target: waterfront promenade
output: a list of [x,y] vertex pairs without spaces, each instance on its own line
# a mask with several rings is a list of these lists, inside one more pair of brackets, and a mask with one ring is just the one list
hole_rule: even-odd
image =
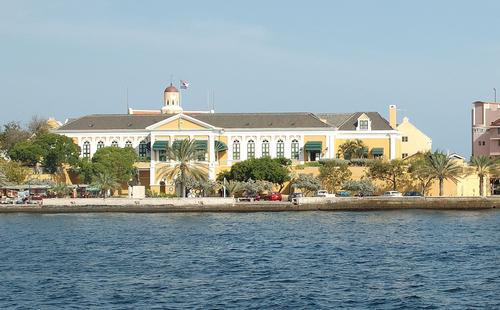
[[500,207],[500,197],[375,197],[359,197],[337,198],[306,197],[294,202],[271,202],[267,201],[249,202],[239,202],[233,198],[208,198],[149,198],[141,199],[113,198],[103,199],[99,198],[91,199],[45,199],[41,205],[0,205],[0,213],[89,213],[112,212],[143,213],[199,212],[272,212],[295,211],[361,211],[394,210],[426,209],[435,210],[468,210],[495,209]]

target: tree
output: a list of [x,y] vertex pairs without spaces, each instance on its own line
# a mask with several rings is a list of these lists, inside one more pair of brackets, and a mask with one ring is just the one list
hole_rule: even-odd
[[56,183],[52,188],[52,192],[57,196],[55,197],[61,198],[65,197],[70,194],[71,191],[69,187],[64,183]]
[[339,146],[338,151],[338,155],[342,155],[343,158],[349,160],[355,158],[366,158],[367,148],[364,144],[362,140],[358,139],[354,140],[348,140]]
[[479,178],[479,190],[480,196],[484,196],[484,177],[493,173],[498,169],[497,163],[489,157],[482,155],[477,156],[472,156],[470,163],[472,167],[474,167],[475,171]]
[[0,132],[0,147],[4,152],[8,152],[13,146],[19,142],[24,141],[28,139],[30,135],[27,131],[22,128],[18,122],[11,122],[4,124],[3,132]]
[[41,162],[45,152],[39,145],[32,142],[28,140],[22,141],[15,144],[7,153],[11,160],[18,161],[22,162],[25,165],[32,167],[36,166],[37,163]]
[[94,176],[104,172],[113,176],[115,180],[121,184],[125,184],[136,175],[136,170],[133,164],[136,162],[137,156],[133,148],[104,147],[96,151],[92,159],[92,165],[88,165],[85,161],[79,161],[81,172],[87,175],[92,173],[88,170],[93,171]]
[[342,186],[342,189],[353,192],[357,192],[359,195],[364,196],[372,196],[376,191],[376,187],[370,179],[366,178],[362,178],[361,180],[349,180],[345,182]]
[[244,181],[253,180],[259,180],[268,181],[274,184],[278,184],[280,187],[279,192],[284,188],[284,183],[290,180],[289,167],[290,161],[279,158],[261,157],[263,158],[248,159],[235,164],[231,167],[230,171],[219,175],[219,178],[224,177],[228,180]]
[[5,176],[8,182],[10,182],[16,184],[20,184],[24,183],[29,173],[29,169],[23,166],[20,162],[12,161],[7,161],[4,160],[0,161],[0,172],[2,172]]
[[4,186],[9,184],[7,183],[9,183],[7,178],[3,172],[4,171],[0,171],[0,186]]
[[107,170],[102,170],[104,171],[99,171],[95,176],[93,185],[100,189],[105,199],[107,196],[108,191],[112,191],[117,189],[120,187],[120,183],[118,182],[116,177],[112,172]]
[[232,181],[227,181],[223,184],[228,195],[231,196],[235,196],[235,195],[243,190],[242,182],[231,180]]
[[330,192],[334,193],[340,188],[343,183],[350,179],[352,173],[349,169],[347,164],[339,162],[333,161],[326,161],[320,166],[319,171],[320,173],[319,178],[324,188]]
[[74,143],[72,139],[65,136],[52,133],[46,133],[37,137],[33,142],[43,150],[43,157],[42,164],[47,172],[54,173],[58,171],[65,164],[73,165],[77,163],[80,153],[80,147]]
[[312,192],[314,192],[320,189],[321,185],[320,180],[316,177],[312,175],[308,174],[299,174],[293,185],[294,189],[296,188],[301,190],[304,194],[306,196]]
[[371,161],[368,166],[367,176],[372,178],[377,179],[388,182],[392,188],[392,190],[396,191],[400,183],[404,181],[407,171],[407,166],[405,162],[399,159],[395,159],[390,161],[386,161],[382,159]]
[[86,184],[91,184],[93,180],[95,173],[96,175],[95,167],[92,161],[87,158],[82,158],[78,160],[78,162],[72,167],[72,171],[79,176],[80,182],[82,182]]
[[27,129],[31,136],[35,136],[36,137],[49,132],[49,126],[47,120],[48,119],[37,117],[39,116],[33,116],[28,124]]
[[186,140],[181,141],[179,145],[175,147],[169,145],[166,149],[167,158],[174,161],[174,165],[168,165],[160,168],[159,175],[164,176],[170,179],[176,179],[180,185],[182,198],[186,196],[186,189],[185,187],[187,179],[189,176],[196,180],[202,180],[207,178],[207,169],[206,165],[201,163],[198,161],[199,153],[196,147],[196,140]]
[[197,180],[189,176],[186,181],[185,185],[187,190],[189,190],[193,192],[198,196],[202,196],[204,197],[212,195],[218,190],[220,185],[215,181],[210,180],[206,179]]
[[409,162],[408,171],[413,179],[418,182],[420,192],[424,195],[426,195],[430,188],[432,184],[434,177],[430,169],[428,163],[427,165],[426,157],[429,153],[421,153],[414,156]]
[[463,168],[454,160],[445,154],[439,151],[435,151],[434,153],[430,153],[426,155],[426,162],[430,170],[431,175],[439,180],[439,196],[443,195],[444,180],[448,179],[454,182],[454,183],[458,182],[458,178],[463,172]]

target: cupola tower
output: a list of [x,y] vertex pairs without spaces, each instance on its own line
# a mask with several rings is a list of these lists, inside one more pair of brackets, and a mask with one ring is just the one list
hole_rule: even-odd
[[176,87],[171,83],[170,86],[167,87],[164,92],[164,105],[161,110],[162,110],[162,113],[169,114],[179,113],[183,111],[183,110],[180,105],[180,93]]

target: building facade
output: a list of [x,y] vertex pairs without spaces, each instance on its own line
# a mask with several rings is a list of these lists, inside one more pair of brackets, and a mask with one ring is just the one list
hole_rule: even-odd
[[[199,160],[207,165],[209,178],[214,180],[219,172],[229,169],[234,163],[251,158],[257,158],[266,156],[290,158],[294,166],[312,161],[337,158],[339,146],[348,140],[359,139],[367,146],[367,158],[401,159],[402,148],[401,133],[377,112],[331,113],[218,113],[212,111],[184,111],[181,106],[180,94],[175,86],[171,85],[165,89],[163,107],[158,110],[139,110],[129,109],[128,114],[88,115],[69,121],[54,132],[71,137],[81,148],[83,157],[91,158],[99,148],[110,146],[135,148],[141,161],[137,163],[141,182],[153,190],[159,190],[163,187],[172,188],[173,180],[168,180],[160,174],[161,168],[174,163],[166,157],[165,148],[185,139],[195,140],[200,153]],[[394,107],[394,121],[396,116]]]
[[471,119],[472,125],[472,155],[500,156],[500,103],[477,101],[473,103]]

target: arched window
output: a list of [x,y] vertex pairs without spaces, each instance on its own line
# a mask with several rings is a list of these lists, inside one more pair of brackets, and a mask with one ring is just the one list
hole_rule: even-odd
[[277,157],[280,158],[284,157],[284,143],[281,139],[277,141],[276,149]]
[[233,160],[239,160],[240,158],[240,144],[239,140],[234,140],[233,143]]
[[145,142],[144,140],[140,142],[139,147],[139,156],[142,158],[146,158],[148,154],[147,145],[146,140]]
[[97,149],[100,149],[104,147],[104,142],[102,141],[98,141],[97,145]]
[[125,144],[125,147],[130,147],[131,149],[132,145],[132,142],[128,140],[127,140]]
[[83,145],[82,154],[83,152],[83,157],[89,158],[90,156],[91,151],[90,148],[90,143],[89,141],[85,141]]
[[270,155],[270,145],[268,140],[263,140],[262,143],[262,157],[269,157]]
[[247,157],[248,159],[252,159],[255,158],[255,142],[253,140],[249,140],[247,144]]
[[293,139],[291,145],[291,159],[299,160],[299,142],[295,139]]
[[113,142],[112,140],[111,146],[114,147],[118,147],[118,143],[115,139]]

